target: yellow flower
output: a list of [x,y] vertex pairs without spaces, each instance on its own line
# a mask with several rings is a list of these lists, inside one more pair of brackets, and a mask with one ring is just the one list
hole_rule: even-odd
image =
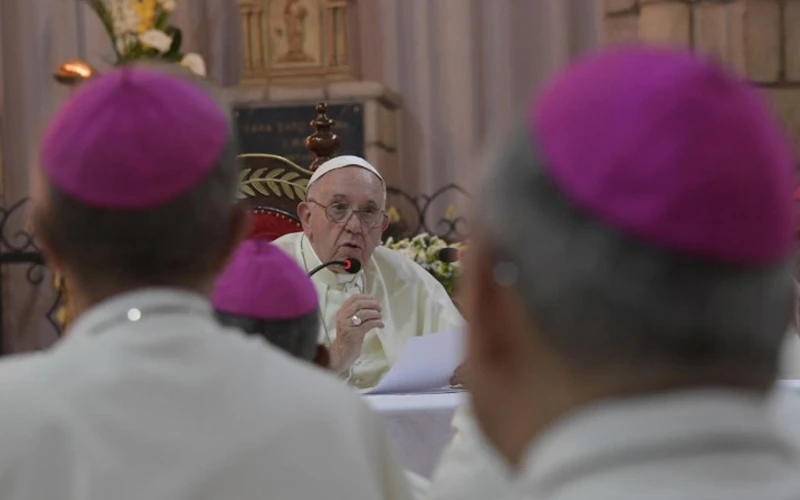
[[445,220],[454,220],[459,217],[459,211],[457,207],[453,204],[451,204],[447,207],[446,211],[445,216],[444,215]]
[[397,208],[393,206],[391,206],[387,211],[387,215],[390,223],[395,223],[400,221],[401,217],[399,212]]
[[129,0],[139,19],[138,33],[143,33],[153,28],[155,24],[156,10],[158,0]]

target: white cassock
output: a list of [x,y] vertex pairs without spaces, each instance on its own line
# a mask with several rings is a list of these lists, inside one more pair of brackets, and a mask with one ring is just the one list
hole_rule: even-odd
[[6,358],[0,362],[0,442],[0,497],[4,500],[179,500],[226,499],[245,500],[380,499],[408,500],[407,485],[377,418],[345,384],[310,365],[297,361],[258,339],[221,326],[214,320],[211,306],[204,297],[179,291],[151,290],[122,295],[102,303],[77,319],[64,340],[46,352]]
[[[360,358],[354,363],[349,378],[351,385],[360,388],[373,387],[388,370],[400,354],[405,343],[414,336],[449,330],[464,324],[464,320],[441,284],[420,266],[402,254],[382,246],[377,246],[368,263],[362,263],[362,270],[354,275],[340,274],[324,269],[313,276],[313,280],[318,290],[323,323],[320,333],[320,342],[327,345],[336,338],[335,315],[347,298],[355,294],[365,294],[373,297],[380,305],[384,329],[372,329],[365,337]],[[296,259],[307,272],[322,264],[303,232],[286,235],[272,242]]]
[[468,409],[460,408],[453,419],[458,433],[445,451],[425,500],[541,499],[580,500],[670,499],[785,500],[800,498],[800,395],[780,390],[767,402],[734,393],[711,391],[698,391],[661,397],[643,398],[588,408],[560,422],[530,447],[516,479],[487,445]]

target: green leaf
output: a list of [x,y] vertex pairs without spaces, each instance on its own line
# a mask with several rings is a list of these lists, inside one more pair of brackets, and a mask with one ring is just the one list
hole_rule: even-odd
[[179,54],[181,50],[182,42],[182,31],[175,26],[169,24],[163,31],[172,38],[172,43],[167,53],[171,55]]
[[168,26],[168,22],[170,15],[166,10],[161,9],[155,20],[155,28],[164,31],[167,26]]
[[263,181],[265,182],[275,195],[280,196],[281,192],[281,191],[277,183],[271,180],[267,180]]
[[[294,192],[292,188],[292,185],[287,182],[285,183],[281,183],[280,186],[282,187],[285,194],[290,200],[294,200],[295,199]],[[285,181],[286,179],[287,178],[282,179]]]
[[113,18],[110,11],[106,6],[104,0],[83,0],[95,13],[99,19],[109,37],[110,43],[115,54],[118,60],[122,57],[117,49],[115,41],[116,41]]
[[[239,188],[240,188],[240,199],[243,198],[247,196],[251,197],[255,197],[256,193],[254,191],[249,185],[245,184],[240,184]],[[242,192],[245,196],[241,196]]]
[[255,181],[251,183],[251,184],[256,191],[264,196],[270,196],[270,194],[268,190],[264,187],[264,182]]

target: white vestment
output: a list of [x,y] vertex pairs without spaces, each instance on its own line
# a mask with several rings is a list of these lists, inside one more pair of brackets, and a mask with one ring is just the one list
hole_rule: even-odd
[[[349,296],[356,294],[366,294],[376,299],[382,309],[381,313],[385,328],[372,330],[365,336],[361,356],[352,367],[349,382],[357,388],[373,387],[388,370],[400,354],[405,343],[412,337],[451,329],[463,325],[464,321],[443,286],[424,269],[404,255],[380,245],[375,249],[369,262],[362,264],[362,270],[354,275],[335,273],[327,269],[318,272],[312,278],[318,290],[323,324],[320,333],[320,342],[327,345],[336,338],[335,314]],[[322,263],[301,231],[286,235],[272,242],[294,258],[308,272]]]
[[[467,403],[458,409],[453,419],[454,436],[450,445],[446,448],[426,494],[418,497],[427,500],[470,500],[503,499],[512,497],[513,474],[502,459],[490,446],[482,435]],[[796,450],[800,450],[800,394],[784,390],[776,392],[770,401],[769,408],[770,418],[776,427],[776,431],[787,439]],[[622,436],[623,428],[616,426],[614,430],[618,433],[620,440],[627,439],[627,435]],[[627,417],[622,417],[621,422],[625,422]]]
[[0,442],[0,497],[4,500],[214,500],[409,499],[408,487],[378,420],[345,384],[308,364],[296,360],[260,340],[223,327],[214,320],[212,308],[204,297],[179,291],[153,289],[122,295],[108,300],[79,317],[65,339],[48,351],[0,360]]
[[519,499],[554,500],[698,499],[709,500],[795,500],[800,497],[800,460],[795,446],[778,431],[770,415],[768,401],[736,392],[710,391],[690,391],[683,393],[615,401],[578,411],[559,422],[528,448],[513,495]]

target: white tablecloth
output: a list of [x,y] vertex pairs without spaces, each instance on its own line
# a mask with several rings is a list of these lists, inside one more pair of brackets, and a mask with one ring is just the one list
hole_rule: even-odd
[[[430,478],[435,469],[441,454],[452,438],[451,423],[455,409],[468,399],[467,393],[453,393],[416,394],[410,395],[365,395],[365,400],[384,420],[386,429],[394,443],[404,467],[426,478]],[[800,380],[784,380],[779,383],[781,389],[787,389],[800,394]]]
[[467,394],[462,392],[450,393],[419,394],[407,395],[365,395],[365,400],[375,411],[383,417],[386,429],[392,440],[405,468],[426,478],[430,478],[444,449],[449,443],[452,437],[451,423],[455,409],[466,400]]

